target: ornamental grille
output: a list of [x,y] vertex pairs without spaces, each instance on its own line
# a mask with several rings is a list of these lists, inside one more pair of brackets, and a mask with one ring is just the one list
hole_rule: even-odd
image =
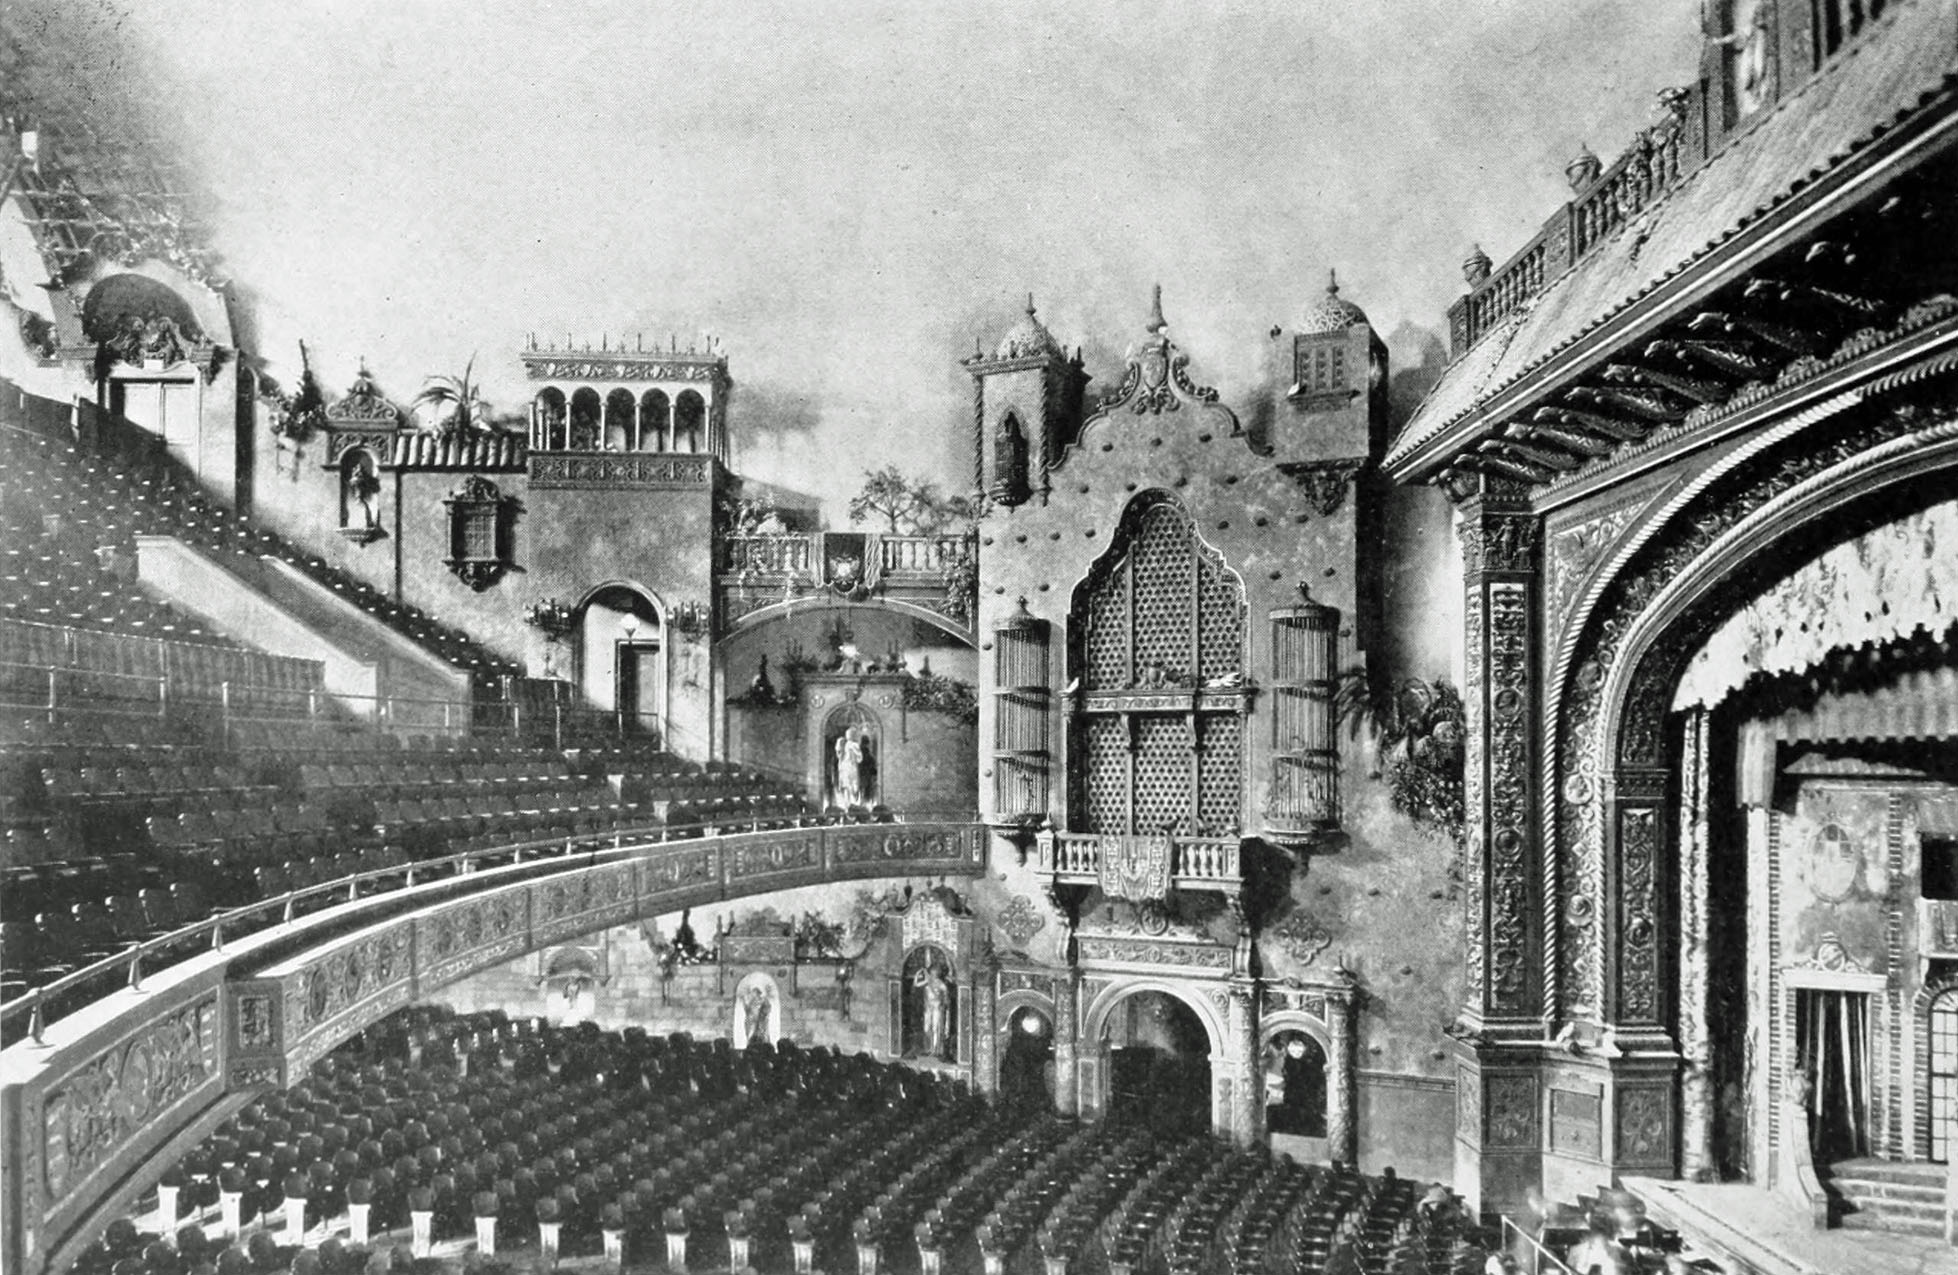
[[1200,717],[1198,733],[1197,836],[1222,836],[1236,833],[1241,825],[1242,719],[1234,714],[1207,714]]
[[1137,744],[1134,768],[1135,808],[1133,832],[1169,831],[1187,836],[1190,832],[1191,749],[1186,720],[1180,716],[1152,715],[1137,717]]
[[[1226,835],[1241,828],[1242,724],[1237,702],[1227,695],[1244,665],[1245,605],[1242,585],[1217,553],[1201,542],[1187,513],[1171,498],[1152,492],[1130,506],[1110,553],[1077,589],[1070,624],[1074,668],[1082,695],[1069,701],[1082,773],[1072,778],[1074,827],[1081,831]],[[1091,693],[1129,690],[1147,693],[1146,707]]]
[[1090,597],[1084,646],[1085,652],[1084,685],[1090,689],[1117,689],[1131,685],[1128,638],[1127,572],[1117,570]]
[[1191,637],[1194,628],[1191,601],[1195,560],[1188,521],[1172,506],[1158,505],[1145,514],[1131,553],[1134,606],[1134,674],[1139,676],[1158,666],[1177,677],[1191,673]]
[[1127,749],[1123,722],[1117,717],[1100,717],[1089,720],[1083,759],[1086,783],[1082,785],[1085,810],[1085,831],[1104,833],[1128,831],[1127,774]]
[[1198,563],[1198,649],[1197,674],[1200,681],[1208,682],[1239,671],[1242,667],[1245,609],[1242,591],[1234,577],[1216,563],[1201,558]]

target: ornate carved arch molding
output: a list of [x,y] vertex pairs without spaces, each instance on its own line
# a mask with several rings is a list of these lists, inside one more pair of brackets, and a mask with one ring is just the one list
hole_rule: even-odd
[[[1554,769],[1547,777],[1558,919],[1552,1000],[1563,1018],[1597,1018],[1650,1036],[1656,1048],[1668,1038],[1664,941],[1666,882],[1664,725],[1674,685],[1699,642],[1751,591],[1740,568],[1769,554],[1801,553],[1803,537],[1817,538],[1817,519],[1931,471],[1958,464],[1958,425],[1948,396],[1933,401],[1887,402],[1857,413],[1833,439],[1797,452],[1761,447],[1718,477],[1696,483],[1669,520],[1655,520],[1602,597],[1566,682],[1553,683]],[[1616,971],[1608,971],[1605,952],[1619,953]]]

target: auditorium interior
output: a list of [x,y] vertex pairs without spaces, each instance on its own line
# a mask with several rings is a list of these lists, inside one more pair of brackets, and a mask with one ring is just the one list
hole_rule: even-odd
[[522,376],[529,400],[492,419],[464,377],[366,365],[343,385],[268,370],[250,288],[224,276],[163,116],[70,74],[45,22],[0,21],[0,863],[0,1268],[26,1275],[351,1275],[574,1268],[917,1275],[1430,1275],[1958,1270],[1958,0],[1708,0],[1696,79],[1654,92],[1650,121],[1619,155],[1572,158],[1566,199],[1502,259],[1468,249],[1434,357],[1392,356],[1355,290],[1322,273],[1262,342],[1262,380],[1214,385],[1178,311],[1202,303],[1137,278],[1125,331],[1055,332],[1032,299],[944,350],[971,410],[920,425],[959,457],[964,517],[925,528],[827,518],[812,497],[738,472],[740,351],[708,340],[523,335],[484,355]]

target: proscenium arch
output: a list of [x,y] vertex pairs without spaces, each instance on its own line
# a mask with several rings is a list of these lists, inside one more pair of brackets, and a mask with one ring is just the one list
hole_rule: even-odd
[[[298,934],[273,931],[247,936],[150,976],[140,992],[124,988],[102,1001],[108,1013],[84,1012],[50,1023],[43,1047],[24,1042],[9,1049],[31,1051],[37,1078],[6,1086],[7,1111],[13,1128],[23,1107],[38,1113],[43,1099],[68,1078],[169,1020],[186,1005],[216,990],[218,1005],[216,1094],[189,1109],[170,1107],[105,1149],[101,1168],[84,1169],[77,1195],[43,1205],[32,1186],[24,1186],[23,1208],[0,1211],[10,1269],[36,1272],[66,1268],[116,1218],[124,1215],[197,1142],[273,1085],[239,1071],[238,1028],[229,1018],[240,990],[264,990],[284,1002],[284,984],[268,988],[265,973],[298,963],[312,969],[349,944],[390,928],[412,927],[509,891],[544,891],[635,863],[641,889],[626,912],[544,923],[533,899],[521,910],[527,925],[514,941],[481,949],[483,956],[441,962],[442,977],[423,981],[415,968],[404,996],[383,991],[335,1016],[315,1033],[293,1037],[283,1024],[279,1052],[309,1061],[411,1001],[426,997],[475,972],[539,951],[559,948],[614,927],[695,907],[831,881],[871,881],[980,875],[985,865],[984,831],[970,824],[938,825],[861,825],[742,834],[669,843],[651,842],[557,861],[565,870],[536,875],[549,860],[506,865],[360,899],[301,919]],[[818,848],[777,868],[767,856],[743,855],[742,848],[784,844]],[[292,943],[311,928],[321,940],[274,966],[247,964]],[[385,918],[350,935],[343,927],[362,911],[387,911]]]
[[[1741,601],[1729,593],[1750,564],[1778,554],[1819,552],[1842,537],[1838,520],[1872,501],[1910,493],[1921,505],[1950,490],[1947,472],[1958,468],[1958,419],[1946,408],[1935,423],[1876,442],[1798,481],[1734,521],[1665,581],[1630,619],[1598,686],[1595,710],[1561,746],[1553,768],[1546,771],[1554,800],[1545,802],[1553,839],[1546,841],[1545,868],[1551,872],[1562,853],[1599,853],[1603,895],[1591,901],[1597,948],[1625,947],[1626,904],[1638,902],[1619,879],[1627,815],[1637,818],[1641,837],[1650,839],[1651,872],[1645,875],[1641,929],[1631,935],[1634,951],[1621,951],[1619,979],[1600,982],[1598,1011],[1608,1022],[1636,1019],[1653,1031],[1676,1032],[1677,939],[1669,927],[1677,850],[1665,781],[1665,728],[1674,688],[1699,640]],[[1622,1013],[1626,955],[1648,962],[1653,997],[1649,1012]],[[1596,764],[1596,790],[1571,796],[1563,750],[1578,758],[1588,749]],[[1583,812],[1588,832],[1580,845],[1568,845],[1566,816]],[[1566,696],[1557,707],[1560,726],[1571,727],[1572,700]],[[1547,951],[1546,967],[1557,981],[1560,958]],[[1571,1005],[1567,988],[1557,1014],[1568,1018]],[[1933,492],[1921,491],[1935,479],[1942,482]]]

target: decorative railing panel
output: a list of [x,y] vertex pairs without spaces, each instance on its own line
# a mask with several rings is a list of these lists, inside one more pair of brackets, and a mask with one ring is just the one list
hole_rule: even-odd
[[1237,838],[1136,837],[1066,832],[1042,832],[1037,838],[1041,872],[1066,877],[1102,877],[1105,859],[1112,853],[1127,854],[1139,843],[1168,844],[1169,874],[1175,884],[1189,886],[1233,886],[1241,881],[1241,846]]
[[[42,1041],[24,1040],[4,1051],[4,1130],[9,1163],[21,1166],[0,1187],[0,1267],[32,1274],[62,1263],[165,1170],[181,1137],[207,1129],[250,1091],[287,1085],[330,1048],[398,1008],[477,970],[589,932],[701,903],[833,881],[900,876],[976,875],[984,869],[985,830],[970,824],[881,824],[800,828],[641,844],[448,874],[407,889],[387,889],[226,945],[147,979],[143,996],[108,1000],[55,1022]],[[332,939],[265,965],[268,944],[289,954],[310,926]],[[335,883],[315,890],[347,899],[349,884]],[[367,912],[377,920],[348,934]]]
[[703,454],[680,455],[657,453],[602,453],[575,451],[531,452],[529,460],[530,485],[535,488],[700,488],[712,479],[713,456]]

